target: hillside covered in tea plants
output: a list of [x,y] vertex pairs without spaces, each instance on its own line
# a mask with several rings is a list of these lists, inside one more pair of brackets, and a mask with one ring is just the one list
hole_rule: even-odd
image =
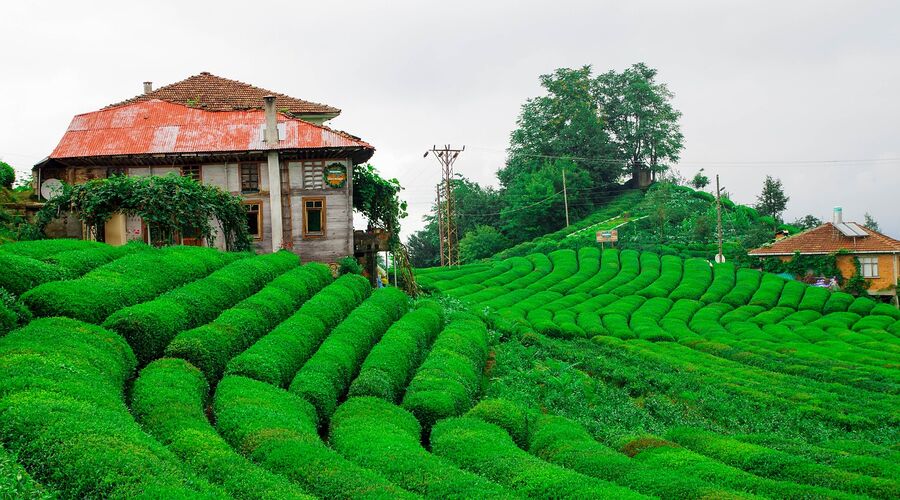
[[895,498],[900,496],[898,441],[900,313],[892,307],[727,264],[654,253],[591,247],[525,254],[457,268],[421,270],[417,277],[430,296],[412,299],[395,288],[372,289],[365,278],[351,274],[335,278],[325,265],[300,264],[295,254],[231,254],[191,247],[110,246],[80,241],[50,240],[0,245],[0,491],[8,497],[301,498],[701,498]]

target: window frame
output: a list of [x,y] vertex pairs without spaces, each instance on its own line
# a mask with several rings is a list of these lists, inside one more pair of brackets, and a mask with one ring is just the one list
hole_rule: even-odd
[[[303,237],[312,239],[319,238],[325,238],[327,234],[326,217],[327,210],[326,203],[326,198],[323,196],[309,196],[301,198],[302,210],[302,225]],[[320,214],[320,231],[314,232],[310,232],[308,228],[309,217],[308,215],[310,207],[306,206],[308,202],[315,202],[317,201],[321,201]],[[311,207],[314,209],[318,207]]]
[[[858,258],[860,265],[860,273],[862,277],[868,279],[880,277],[879,273],[878,256],[862,256]],[[867,271],[872,273],[868,275]]]
[[[184,177],[188,177],[193,179],[202,184],[202,165],[191,164],[189,165],[183,165],[180,167],[181,175]],[[186,175],[186,169],[189,169],[190,174]],[[193,173],[194,169],[196,170],[196,178]]]
[[[243,163],[239,163],[238,168],[240,193],[260,193],[260,164],[257,162],[245,162]],[[256,171],[256,188],[245,188],[244,177],[244,166],[251,167],[255,167]]]
[[[250,235],[254,241],[261,241],[263,237],[264,232],[263,225],[263,206],[262,201],[256,200],[246,200],[241,203],[246,207],[254,205],[258,206],[257,215],[257,224],[258,234],[250,233]],[[245,209],[248,215],[250,214],[250,210],[246,208]],[[248,230],[249,233],[249,227]]]

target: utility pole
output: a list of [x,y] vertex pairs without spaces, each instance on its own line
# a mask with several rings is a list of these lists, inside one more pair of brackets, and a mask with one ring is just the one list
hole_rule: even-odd
[[440,262],[441,267],[446,266],[444,248],[444,234],[443,213],[444,209],[441,202],[441,184],[436,185],[436,201],[437,199],[436,209],[438,218],[439,230],[439,240]]
[[717,173],[716,178],[716,198],[717,220],[718,253],[716,257],[716,262],[726,262],[723,253],[722,217],[721,210],[721,190],[719,180],[719,176]]
[[450,145],[446,145],[439,150],[436,145],[430,150],[426,151],[425,158],[430,152],[437,158],[442,167],[444,190],[444,200],[445,210],[443,214],[443,222],[441,230],[442,266],[459,266],[458,238],[455,214],[455,203],[452,185],[453,177],[453,165],[460,153],[464,151],[465,145],[460,149],[453,149]]
[[569,225],[569,214],[567,198],[566,179],[565,170],[563,167],[562,173],[563,189],[564,199],[565,211],[566,223],[566,227],[570,226]]

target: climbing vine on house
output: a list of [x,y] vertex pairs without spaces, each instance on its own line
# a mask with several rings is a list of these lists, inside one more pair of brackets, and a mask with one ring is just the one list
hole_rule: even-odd
[[46,203],[36,216],[35,223],[40,231],[52,220],[69,211],[80,219],[93,234],[116,213],[139,217],[146,223],[155,243],[172,244],[176,234],[191,234],[205,239],[210,243],[214,242],[216,231],[215,222],[223,229],[226,248],[233,251],[250,250],[251,240],[248,232],[246,211],[239,198],[213,186],[204,185],[190,178],[174,175],[139,177],[115,176],[105,179],[95,179],[79,185],[65,185],[62,193]]
[[407,203],[399,199],[399,192],[403,189],[397,179],[384,179],[372,164],[358,165],[353,170],[353,207],[368,219],[370,227],[375,227],[387,230],[390,235],[390,242],[392,248],[399,244],[400,220],[407,216]]
[[790,273],[802,280],[805,276],[810,275],[817,277],[836,277],[843,291],[856,296],[866,296],[869,283],[866,279],[862,277],[861,268],[858,258],[854,257],[853,259],[856,270],[855,274],[848,279],[843,276],[837,265],[837,257],[841,255],[847,255],[846,250],[824,255],[801,255],[797,251],[788,262],[776,257],[761,258],[760,263],[763,271],[774,273]]

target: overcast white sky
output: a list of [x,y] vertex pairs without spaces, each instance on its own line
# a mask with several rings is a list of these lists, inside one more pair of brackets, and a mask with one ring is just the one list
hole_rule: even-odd
[[686,145],[679,171],[688,178],[702,165],[709,174],[718,174],[737,202],[752,204],[766,174],[780,177],[791,197],[786,220],[809,213],[828,220],[834,205],[844,206],[845,220],[862,220],[864,211],[873,214],[885,232],[900,239],[900,41],[900,1],[849,1],[486,1],[196,2],[185,0],[142,2],[3,2],[0,6],[0,157],[24,173],[54,148],[73,116],[139,94],[146,79],[158,87],[204,71],[341,108],[344,113],[330,124],[362,137],[378,148],[372,161],[385,174],[400,179],[412,212],[404,225],[406,233],[421,227],[440,175],[436,160],[421,156],[434,143],[468,146],[456,165],[457,171],[482,183],[493,183],[522,103],[541,92],[537,77],[558,68],[591,64],[598,73],[642,61],[659,70],[659,77],[675,94],[675,106],[683,112],[682,127]]

